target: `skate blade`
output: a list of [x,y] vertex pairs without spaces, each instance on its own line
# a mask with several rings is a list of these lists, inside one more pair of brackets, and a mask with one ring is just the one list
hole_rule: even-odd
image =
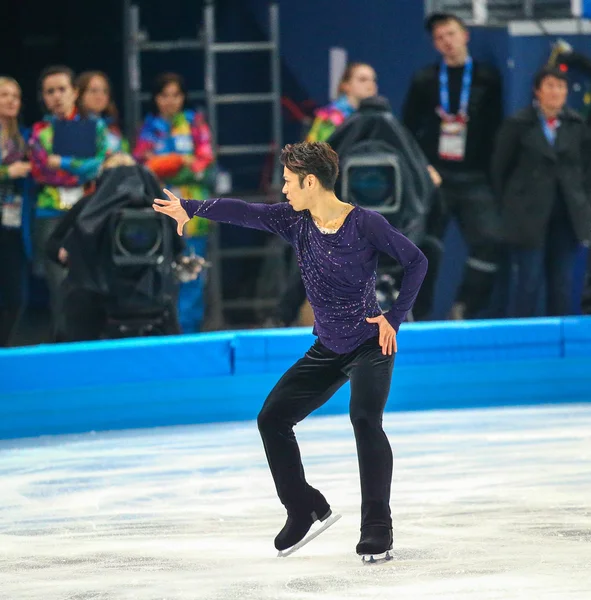
[[341,518],[341,514],[337,514],[331,516],[323,522],[321,527],[315,531],[309,534],[302,540],[290,548],[286,550],[278,552],[278,557],[286,557],[292,554],[307,544],[331,526]]
[[369,554],[361,555],[362,560],[363,564],[373,565],[376,564],[382,564],[389,561],[394,559],[393,558],[392,552],[393,551],[389,550],[385,552],[380,554]]

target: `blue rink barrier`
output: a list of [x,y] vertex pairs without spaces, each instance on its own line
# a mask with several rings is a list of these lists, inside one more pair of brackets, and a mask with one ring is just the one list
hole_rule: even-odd
[[[0,350],[0,439],[106,430],[254,419],[266,396],[283,372],[306,352],[315,339],[309,328],[212,333],[195,335],[53,345]],[[591,401],[591,317],[404,324],[398,336],[398,352],[387,410],[418,410]],[[348,412],[348,385],[343,386],[318,414],[340,414]]]

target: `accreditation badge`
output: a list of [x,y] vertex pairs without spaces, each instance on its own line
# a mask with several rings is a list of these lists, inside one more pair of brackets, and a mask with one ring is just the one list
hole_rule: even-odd
[[20,228],[22,223],[22,197],[18,195],[15,195],[5,200],[1,209],[1,225],[8,228]]
[[466,149],[467,130],[468,126],[466,118],[459,115],[445,115],[441,121],[438,153],[441,160],[454,161],[463,161],[465,157]]

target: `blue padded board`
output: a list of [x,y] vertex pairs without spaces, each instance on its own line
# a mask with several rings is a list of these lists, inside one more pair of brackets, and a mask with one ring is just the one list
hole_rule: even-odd
[[125,340],[49,345],[0,350],[0,367],[2,374],[0,382],[0,393],[15,391],[31,391],[98,386],[108,384],[119,384],[196,378],[210,376],[230,375],[232,371],[231,358],[231,336],[225,333],[205,335],[131,339]]
[[564,356],[569,357],[589,357],[589,369],[591,372],[591,318],[587,317],[572,317],[563,319]]
[[[300,358],[314,341],[310,329],[284,329],[73,344],[0,350],[0,439],[101,430],[254,419],[268,393],[287,367]],[[591,401],[591,317],[582,318],[404,324],[398,336],[399,348],[387,410],[417,410],[542,403]],[[317,413],[340,414],[348,411],[349,389],[348,383]]]
[[[494,360],[557,358],[562,354],[562,323],[560,318],[455,322],[434,322],[410,324],[403,324],[397,337],[399,353],[397,359],[397,366],[469,362],[483,362]],[[294,328],[237,333],[233,343],[234,353],[234,373],[247,374],[284,371],[305,354],[315,339],[309,328]]]

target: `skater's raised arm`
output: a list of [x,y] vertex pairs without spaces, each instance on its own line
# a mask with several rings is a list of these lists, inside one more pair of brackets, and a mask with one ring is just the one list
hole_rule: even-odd
[[239,199],[223,198],[208,200],[192,200],[180,199],[166,189],[164,191],[169,199],[155,199],[153,207],[156,211],[161,212],[175,219],[178,224],[177,232],[182,235],[182,226],[193,217],[198,216],[214,221],[263,230],[277,234],[291,242],[291,228],[299,217],[287,203],[282,203],[270,205],[259,203],[248,203]]
[[388,222],[382,215],[374,211],[366,211],[365,230],[367,236],[374,248],[396,259],[402,267],[404,272],[398,297],[392,307],[384,316],[393,328],[398,331],[400,325],[414,304],[427,270],[428,261],[420,249],[401,233],[392,226]]

